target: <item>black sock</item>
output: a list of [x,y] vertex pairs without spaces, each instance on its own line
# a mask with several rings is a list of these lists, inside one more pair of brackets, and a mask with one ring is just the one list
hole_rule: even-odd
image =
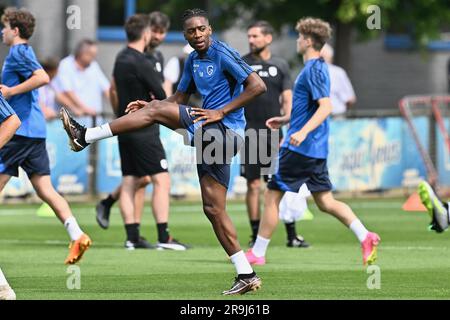
[[296,238],[297,236],[296,227],[296,223],[294,222],[290,223],[285,223],[286,230],[287,234],[287,238],[288,240],[292,240]]
[[133,225],[135,225],[138,232],[138,239],[140,236],[140,223],[136,223]]
[[135,243],[138,242],[139,238],[139,231],[138,224],[125,224],[125,227],[127,235],[127,240]]
[[260,222],[259,218],[258,220],[250,220],[250,223],[252,231],[252,236],[253,240],[257,240],[256,239],[258,232]]
[[114,199],[110,193],[107,198],[103,200],[103,202],[106,206],[110,207],[114,206],[113,205],[117,200],[118,199]]
[[250,274],[240,274],[238,275],[238,279],[246,279],[251,278],[257,275],[255,274],[257,273],[253,272]]
[[158,237],[158,241],[161,243],[165,243],[169,241],[170,236],[169,235],[168,223],[158,223],[157,226]]
[[443,202],[443,206],[445,207],[447,211],[449,211],[449,207],[448,202]]

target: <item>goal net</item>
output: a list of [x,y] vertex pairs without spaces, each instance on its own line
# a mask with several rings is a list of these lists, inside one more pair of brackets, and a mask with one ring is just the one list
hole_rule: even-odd
[[450,136],[449,132],[450,102],[450,95],[417,95],[415,96],[407,96],[400,100],[399,107],[402,115],[405,119],[427,173],[427,179],[430,184],[436,188],[450,185]]

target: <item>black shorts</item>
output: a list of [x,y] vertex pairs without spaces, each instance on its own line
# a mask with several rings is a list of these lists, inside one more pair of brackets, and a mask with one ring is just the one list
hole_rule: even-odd
[[[159,138],[149,137],[145,140],[140,137],[134,137],[130,135],[118,137],[121,162],[122,176],[128,176],[143,177],[149,175],[151,176],[163,172],[168,172],[168,163],[166,159],[165,151]],[[151,141],[150,139],[155,139]]]
[[240,170],[241,176],[247,179],[248,181],[260,179],[261,175],[267,183],[270,176],[275,173],[275,167],[277,156],[279,152],[280,135],[280,131],[273,132],[269,129],[253,130],[250,134],[248,128],[247,131],[244,151],[241,155],[241,165]]
[[329,178],[326,159],[321,159],[311,158],[292,151],[286,148],[281,148],[279,156],[278,169],[276,173],[272,176],[267,185],[268,189],[293,192],[297,193],[304,182],[311,193],[330,191],[332,190],[332,185]]
[[50,175],[49,157],[46,148],[46,143],[45,139],[31,138],[15,135],[0,151],[0,174],[3,174],[11,176],[18,177],[19,167],[21,167],[27,174],[29,178],[35,174],[43,176]]
[[179,109],[180,117],[180,123],[182,127],[187,130],[186,137],[189,141],[191,146],[195,146],[197,158],[197,171],[200,181],[206,174],[228,189],[230,177],[230,167],[232,159],[237,153],[243,144],[242,138],[236,133],[229,129],[221,122],[213,123],[203,127],[200,126],[200,123],[193,123],[194,118],[190,114],[191,107],[180,105]]

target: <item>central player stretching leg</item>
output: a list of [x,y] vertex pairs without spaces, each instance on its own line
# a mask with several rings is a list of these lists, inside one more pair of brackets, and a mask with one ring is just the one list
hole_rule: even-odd
[[[321,211],[331,214],[353,231],[361,243],[363,254],[363,264],[372,264],[376,258],[376,247],[380,240],[378,235],[367,230],[348,205],[334,199],[326,162],[328,151],[328,138],[329,132],[328,117],[331,113],[332,107],[330,101],[330,83],[327,65],[320,56],[320,51],[331,35],[331,29],[329,24],[319,19],[306,18],[299,21],[296,29],[299,34],[297,42],[297,51],[302,54],[305,66],[295,82],[293,96],[293,105],[288,133],[280,150],[278,171],[269,182],[265,197],[265,207],[258,234],[255,244],[246,254],[250,263],[260,265],[265,264],[266,251],[273,233],[277,225],[279,205],[284,192],[288,191],[297,193],[304,182],[312,194],[317,205]],[[277,118],[269,124],[273,127],[280,127],[285,124]]]
[[[261,280],[254,272],[239,244],[235,228],[226,211],[226,197],[230,175],[230,166],[231,160],[238,148],[236,140],[244,140],[245,120],[243,106],[247,104],[250,100],[266,91],[266,86],[259,76],[242,60],[238,53],[227,45],[211,38],[212,30],[205,11],[198,9],[186,10],[183,16],[184,37],[195,50],[186,61],[181,81],[174,95],[163,101],[155,100],[149,103],[142,101],[131,102],[126,110],[131,113],[99,127],[86,129],[72,119],[64,108],[60,113],[74,151],[79,151],[96,141],[139,129],[158,123],[172,129],[185,129],[191,138],[203,134],[204,138],[215,137],[214,144],[219,143],[225,151],[233,150],[233,155],[226,151],[224,159],[212,162],[202,158],[197,167],[200,182],[204,213],[211,222],[216,236],[235,266],[238,275],[230,289],[222,293],[226,295],[241,294],[258,289],[261,285]],[[197,89],[202,96],[204,103],[202,108],[187,107],[188,99]],[[200,144],[194,143],[203,156],[210,146],[205,139]],[[219,139],[217,133],[221,133]]]

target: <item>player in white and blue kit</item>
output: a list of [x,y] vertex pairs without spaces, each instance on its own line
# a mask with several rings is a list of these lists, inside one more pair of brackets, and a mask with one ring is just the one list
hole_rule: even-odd
[[[304,66],[295,83],[293,93],[293,104],[289,129],[285,140],[280,149],[277,173],[269,180],[265,198],[265,207],[258,234],[254,247],[246,253],[248,259],[252,264],[261,265],[265,264],[265,255],[272,235],[278,222],[278,212],[281,199],[285,192],[298,192],[301,186],[305,183],[312,194],[319,209],[334,216],[354,232],[361,244],[363,253],[363,264],[372,264],[376,258],[376,247],[380,240],[378,235],[367,230],[348,205],[334,199],[331,191],[332,185],[329,179],[327,165],[329,127],[328,118],[331,113],[332,107],[330,100],[330,80],[327,66],[324,60],[320,56],[320,51],[331,35],[331,29],[329,24],[319,19],[306,18],[299,21],[296,29],[299,34],[297,45],[298,52],[303,55]],[[284,124],[278,118],[268,125],[272,127],[279,127]]]
[[[99,127],[86,129],[71,118],[67,111],[63,108],[61,114],[62,120],[73,150],[80,151],[93,142],[119,134],[136,130],[158,123],[174,130],[183,129],[190,138],[189,142],[197,148],[198,161],[197,169],[200,182],[204,213],[211,222],[218,239],[235,266],[238,275],[230,289],[222,293],[226,295],[241,294],[258,289],[261,285],[261,280],[255,274],[239,244],[234,226],[225,209],[227,191],[230,175],[231,158],[238,152],[239,143],[243,141],[246,122],[242,106],[246,105],[250,100],[266,91],[266,86],[259,76],[244,62],[236,51],[225,44],[211,38],[212,30],[206,12],[199,9],[186,10],[183,16],[184,37],[194,49],[185,63],[184,71],[178,89],[174,95],[163,101],[152,100],[152,102],[138,101],[129,104],[127,111],[131,113]],[[186,107],[190,96],[197,91],[201,94],[204,102],[202,108]],[[216,152],[210,156],[205,153],[212,148]]]

